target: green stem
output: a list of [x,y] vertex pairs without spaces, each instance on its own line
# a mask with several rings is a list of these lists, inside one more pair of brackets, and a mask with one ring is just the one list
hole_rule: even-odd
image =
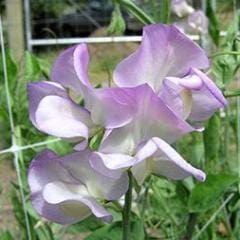
[[238,90],[232,90],[224,91],[224,96],[227,98],[240,96],[240,89]]
[[228,51],[226,52],[222,52],[218,53],[208,56],[209,58],[213,58],[224,55],[240,55],[240,51]]
[[229,108],[226,108],[225,111],[226,116],[225,114],[224,125],[224,144],[223,148],[224,152],[224,162],[225,160],[224,164],[230,159],[228,159],[229,157],[229,139],[230,141],[229,136],[230,138],[229,131],[229,123],[230,121],[229,114],[230,116],[229,112]]
[[[238,95],[237,100],[237,115],[236,119],[237,123],[237,152],[238,168],[238,175],[240,178],[240,98]],[[239,182],[238,186],[239,194],[240,192],[240,184]]]
[[150,184],[149,181],[145,189],[145,191],[143,197],[142,203],[142,207],[140,212],[141,216],[141,225],[142,229],[144,229],[145,217],[144,218],[145,214],[145,211],[147,206],[148,200],[148,196]]
[[131,239],[130,232],[131,234],[130,223],[131,211],[132,197],[132,193],[133,181],[131,172],[130,171],[128,172],[129,178],[129,187],[127,193],[125,195],[125,202],[123,212],[123,235],[122,239],[125,240],[129,240]]
[[190,213],[189,216],[188,224],[187,226],[187,230],[185,236],[184,235],[183,240],[191,240],[194,232],[194,228],[197,222],[197,217],[199,216],[195,213]]

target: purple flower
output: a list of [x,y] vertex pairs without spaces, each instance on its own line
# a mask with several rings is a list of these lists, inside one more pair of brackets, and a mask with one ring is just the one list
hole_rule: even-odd
[[223,96],[221,92],[209,78],[202,72],[196,69],[190,69],[189,73],[185,77],[181,78],[168,78],[164,79],[163,85],[159,93],[159,95],[168,106],[176,113],[184,119],[189,119],[195,121],[200,121],[207,120],[217,109],[227,106],[227,101]]
[[[43,152],[39,153],[30,165],[28,176],[28,180],[31,192],[31,197],[32,205],[39,214],[49,220],[62,224],[71,224],[82,220],[92,214],[106,221],[111,221],[112,217],[101,204],[101,201],[106,200],[114,200],[119,198],[127,191],[128,185],[128,177],[126,173],[121,173],[105,170],[105,175],[102,174],[94,170],[89,163],[89,159],[91,152],[87,150],[73,153],[70,155],[63,157],[58,157],[56,154],[49,150],[44,150]],[[111,173],[107,174],[106,175],[107,171]]]
[[194,10],[187,2],[186,0],[172,0],[172,6],[171,4],[172,10],[178,17],[183,17],[192,13]]
[[190,14],[188,18],[188,23],[190,27],[191,27],[194,32],[199,33],[206,34],[208,31],[208,19],[202,10],[197,10]]
[[[110,169],[125,169],[132,166],[132,171],[140,184],[148,174],[153,173],[175,179],[180,179],[192,175],[201,180],[205,179],[204,173],[188,164],[177,154],[173,148],[169,145],[186,133],[196,130],[187,123],[184,119],[190,119],[196,121],[202,121],[208,119],[218,108],[226,106],[227,102],[220,91],[212,81],[203,73],[196,68],[206,68],[208,65],[208,59],[202,49],[189,39],[174,26],[170,26],[155,24],[144,28],[143,39],[140,47],[131,55],[122,61],[117,67],[114,73],[114,80],[119,87],[131,87],[135,94],[135,103],[136,111],[131,121],[124,126],[114,129],[110,129],[106,132],[97,155],[102,157],[90,159],[92,166],[97,168],[99,158],[104,165]],[[116,153],[121,153],[125,155],[125,162],[123,157],[120,161],[113,160]],[[154,151],[144,146],[150,142],[153,147]],[[138,157],[140,151],[145,157]],[[145,150],[141,150],[142,146]],[[132,156],[131,160],[128,156]]]
[[204,51],[173,25],[169,26],[157,24],[145,27],[143,33],[143,40],[139,48],[131,55],[122,61],[116,68],[114,74],[114,80],[117,85],[121,87],[134,87],[146,83],[153,89],[174,112],[185,119],[191,114],[190,118],[196,120],[205,120],[212,115],[217,108],[224,107],[227,103],[221,92],[213,82],[203,73],[197,69],[207,68],[209,64],[208,59]]
[[207,56],[201,48],[173,25],[154,24],[144,27],[143,32],[143,39],[141,45],[135,52],[118,64],[114,72],[114,82],[120,87],[132,87],[147,83],[153,88],[156,93],[161,89],[163,79],[167,77],[183,77],[188,73],[190,68],[194,68],[203,69],[209,67],[209,62]]
[[30,83],[28,86],[29,101],[30,111],[30,118],[35,127],[42,131],[51,135],[74,141],[75,140],[86,139],[91,133],[89,135],[89,128],[92,132],[96,127],[90,117],[90,113],[85,108],[81,107],[74,102],[72,100],[68,95],[66,90],[60,85],[58,83],[43,81],[44,82]]
[[[226,106],[227,102],[218,88],[200,69],[207,68],[209,64],[207,56],[201,48],[172,25],[153,24],[144,28],[142,42],[139,48],[117,66],[114,72],[114,81],[118,87],[96,89],[91,84],[88,77],[88,70],[89,56],[86,44],[81,44],[70,48],[64,51],[55,62],[51,76],[52,82],[47,81],[29,84],[28,88],[30,109],[30,118],[35,127],[44,132],[74,142],[81,142],[73,148],[78,151],[64,157],[58,157],[53,152],[46,150],[39,154],[31,164],[28,177],[32,198],[33,205],[39,214],[50,220],[63,224],[73,223],[85,218],[92,213],[97,217],[108,221],[112,218],[100,203],[104,200],[116,200],[127,191],[128,183],[127,169],[131,170],[138,183],[142,184],[144,180],[149,174],[153,174],[177,180],[192,176],[201,181],[205,181],[205,173],[186,162],[170,145],[184,135],[193,131],[203,130],[193,127],[185,120],[200,121],[208,119],[217,109]],[[88,151],[88,139],[96,134],[99,129],[106,130],[98,150],[94,152]],[[74,96],[81,97],[84,101],[84,106],[80,105]]]
[[99,148],[99,152],[95,152],[90,159],[92,166],[98,171],[102,172],[101,164],[112,170],[120,170],[124,171],[130,167],[137,181],[141,184],[147,175],[153,173],[160,176],[165,176],[171,179],[181,179],[192,175],[201,180],[205,180],[205,174],[201,171],[193,167],[184,160],[169,144],[175,141],[183,135],[192,131],[197,130],[192,127],[185,121],[168,108],[162,99],[157,96],[149,86],[145,84],[134,88],[135,92],[135,100],[136,112],[132,121],[122,127],[114,129],[107,130]]
[[91,155],[90,161],[93,168],[102,173],[105,174],[103,169],[107,168],[113,171],[123,171],[131,167],[131,171],[140,186],[148,175],[153,174],[160,176],[164,176],[170,179],[181,180],[189,176],[193,176],[199,180],[204,181],[206,176],[205,173],[198,169],[193,167],[182,158],[167,142],[159,138],[154,137],[145,142],[141,142],[129,155],[125,154],[113,153],[104,153],[100,148],[100,152],[96,152]]
[[[46,133],[72,141],[86,140],[91,136],[101,127],[113,128],[122,126],[131,120],[134,110],[134,106],[129,103],[129,97],[128,90],[124,88],[108,88],[96,89],[91,86],[88,80],[87,72],[88,58],[87,46],[84,43],[75,47],[68,49],[61,54],[54,64],[52,72],[52,78],[53,82],[39,82],[29,84],[28,91],[30,106],[30,118],[35,127]],[[68,89],[84,97],[85,105],[86,106],[82,107],[75,103],[68,93]]]

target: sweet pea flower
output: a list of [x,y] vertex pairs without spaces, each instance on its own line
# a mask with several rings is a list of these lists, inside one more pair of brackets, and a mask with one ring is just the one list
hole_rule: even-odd
[[88,77],[88,70],[89,58],[88,49],[86,44],[80,44],[68,49],[61,54],[54,64],[51,76],[51,80],[60,84],[65,88],[73,91],[75,95],[79,95],[83,96],[86,109],[90,112],[92,120],[96,124],[109,128],[113,128],[120,127],[131,120],[134,109],[132,105],[129,102],[128,90],[124,88],[101,88],[95,89],[91,84]]
[[[217,108],[224,107],[227,103],[221,92],[213,82],[202,72],[199,69],[207,68],[209,64],[208,59],[203,50],[183,33],[178,30],[173,24],[169,26],[160,24],[154,24],[144,28],[143,33],[143,39],[141,45],[135,52],[118,64],[114,72],[114,80],[117,85],[121,87],[135,87],[140,85],[146,83],[157,93],[170,108],[186,119],[189,115],[193,120],[205,120],[210,117]],[[181,88],[174,87],[170,87],[174,81],[177,85],[181,84]],[[201,118],[196,117],[198,111]],[[167,84],[169,89],[165,90]]]
[[[140,185],[151,172],[157,175],[163,175],[172,179],[181,179],[191,175],[200,180],[205,180],[205,175],[202,171],[195,168],[189,164],[169,145],[186,133],[196,130],[184,121],[186,119],[197,121],[202,121],[208,119],[217,109],[226,106],[226,101],[219,89],[216,86],[206,75],[196,68],[204,68],[208,67],[208,60],[203,50],[199,47],[182,33],[174,26],[169,26],[157,24],[145,27],[143,33],[143,39],[139,49],[120,63],[116,68],[114,74],[114,80],[117,85],[121,87],[131,87],[136,90],[135,105],[137,110],[132,121],[122,127],[108,130],[103,139],[99,150],[90,161],[92,165],[95,169],[100,168],[101,164],[112,170],[126,169],[130,167],[133,174]],[[120,153],[124,155],[120,158],[114,155]]]
[[[72,100],[68,95],[67,91],[59,84],[53,82],[43,81],[41,82],[30,83],[28,87],[29,105],[30,119],[35,127],[42,131],[51,135],[72,141],[79,141],[83,139],[87,139],[90,134],[91,136],[96,127],[92,121],[89,112],[85,108],[81,107],[74,102]],[[93,132],[89,134],[89,128]]]
[[146,141],[141,143],[132,151],[130,155],[115,153],[104,153],[105,151],[100,148],[100,152],[96,152],[91,155],[90,162],[93,168],[105,174],[105,169],[115,172],[120,172],[130,168],[133,175],[137,181],[140,186],[148,175],[152,174],[169,178],[167,179],[180,180],[187,178],[185,177],[193,176],[200,181],[204,181],[206,177],[204,172],[194,167],[188,163],[165,141],[159,138],[154,137]]
[[202,10],[197,10],[190,14],[188,18],[188,24],[192,29],[194,32],[199,33],[206,34],[208,31],[208,19]]
[[144,84],[139,87],[131,88],[136,90],[135,101],[135,105],[137,110],[132,121],[124,126],[114,129],[108,129],[105,134],[99,148],[99,151],[91,155],[90,161],[93,168],[103,173],[105,167],[113,171],[124,171],[130,167],[134,176],[140,185],[149,174],[153,173],[160,176],[165,176],[171,179],[179,180],[189,176],[193,176],[202,181],[205,179],[205,174],[200,170],[193,167],[184,160],[169,144],[176,140],[186,133],[197,130],[177,115],[166,105],[162,99],[158,97],[148,85]]
[[183,77],[188,73],[190,68],[204,69],[210,65],[207,57],[203,50],[183,33],[178,30],[176,26],[172,25],[157,24],[153,24],[148,26],[144,27],[142,41],[140,47],[133,53],[118,64],[113,74],[113,79],[117,86],[122,87],[134,87],[145,83],[149,84],[155,92],[159,92],[165,77]]
[[197,69],[192,68],[186,76],[182,78],[168,78],[164,79],[162,88],[159,93],[159,95],[163,100],[173,111],[177,113],[185,119],[196,121],[203,121],[209,119],[217,109],[227,106],[227,102],[221,92],[207,75]]
[[[72,141],[83,141],[81,148],[86,147],[87,139],[93,135],[99,128],[104,127],[111,128],[120,127],[130,121],[135,107],[129,103],[129,97],[128,90],[124,88],[105,88],[97,89],[93,88],[88,79],[87,73],[88,59],[88,53],[86,44],[81,44],[65,51],[61,54],[54,64],[51,76],[52,81],[46,81],[31,83],[28,86],[28,91],[30,110],[30,118],[34,126],[41,131],[51,135]],[[68,91],[74,91],[75,95],[79,95],[83,97],[85,103],[84,108],[75,102]]]
[[[202,129],[194,128],[185,120],[200,121],[208,119],[217,109],[226,105],[226,101],[221,92],[205,73],[199,70],[207,68],[209,64],[207,56],[201,48],[182,33],[173,25],[154,24],[144,28],[142,42],[139,48],[117,66],[114,72],[114,81],[117,86],[97,89],[92,86],[88,77],[88,70],[89,56],[86,44],[80,44],[64,51],[58,58],[54,64],[51,75],[51,81],[46,81],[29,84],[28,88],[31,122],[41,131],[74,142],[80,142],[75,148],[76,152],[64,157],[59,157],[53,152],[46,150],[39,154],[31,164],[28,177],[33,205],[39,214],[48,219],[63,224],[73,223],[85,218],[92,213],[97,217],[109,221],[111,217],[101,204],[105,200],[116,200],[128,190],[128,176],[125,170],[130,170],[140,186],[148,175],[153,174],[177,180],[192,176],[201,181],[205,181],[205,173],[186,162],[170,145],[184,135],[193,131],[201,131]],[[93,136],[100,129],[105,131],[98,150],[91,152],[88,148],[88,139]],[[84,104],[80,104],[73,96],[79,96],[84,100]]]
[[[98,218],[108,222],[112,220],[112,216],[100,203],[106,200],[115,200],[119,198],[127,191],[128,185],[128,177],[126,173],[115,174],[111,171],[107,176],[96,171],[89,165],[89,159],[91,152],[87,150],[73,153],[64,157],[60,157],[50,150],[44,150],[36,156],[36,158],[31,163],[28,174],[28,180],[30,188],[32,205],[39,214],[51,221],[61,224],[71,224],[82,220],[92,214]],[[106,168],[105,173],[109,172]]]
[[172,7],[172,11],[179,17],[183,17],[192,13],[194,10],[187,2],[186,0],[172,0],[171,7]]

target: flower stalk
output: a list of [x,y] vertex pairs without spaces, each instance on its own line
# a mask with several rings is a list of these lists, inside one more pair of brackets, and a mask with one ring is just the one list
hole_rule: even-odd
[[131,173],[130,171],[128,172],[129,178],[129,186],[128,190],[125,195],[125,200],[123,212],[123,234],[122,239],[125,240],[130,240],[131,238],[130,234],[131,234],[130,220],[131,216],[131,212],[132,196],[133,178]]

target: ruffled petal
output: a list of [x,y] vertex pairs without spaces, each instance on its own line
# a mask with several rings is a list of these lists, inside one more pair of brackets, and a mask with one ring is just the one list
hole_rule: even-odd
[[31,199],[32,205],[37,212],[42,216],[52,221],[56,222],[60,224],[69,224],[74,223],[82,219],[69,216],[66,216],[59,205],[53,205],[46,202],[43,197],[42,191],[44,187],[51,182],[59,181],[60,180],[65,182],[78,183],[68,172],[68,171],[61,166],[56,159],[58,156],[50,150],[44,150],[43,152],[39,153],[36,157],[32,162],[29,168],[28,175],[28,181],[31,193]]
[[88,88],[92,88],[88,76],[88,71],[89,57],[87,44],[83,43],[84,44],[78,44],[73,53],[73,62],[74,68],[79,80],[81,81],[82,85],[86,86]]
[[[183,98],[183,89],[175,80],[175,78],[167,78],[163,80],[163,83],[158,95],[167,106],[177,115],[185,119],[188,117],[191,111],[192,103],[192,96],[190,92],[190,94],[186,94],[187,97]],[[183,100],[186,99],[186,102]]]
[[[63,51],[56,60],[53,66],[51,74],[51,78],[54,82],[58,82],[59,83],[63,86],[72,90],[73,91],[79,93],[77,94],[82,94],[82,88],[83,82],[82,84],[81,80],[89,84],[88,78],[87,75],[87,67],[89,58],[88,55],[87,49],[85,44],[79,44],[81,45],[74,46]],[[81,62],[81,66],[77,65],[79,69],[74,68],[75,51],[80,52],[79,62],[80,60]],[[76,70],[79,72],[80,70],[83,74],[83,76],[79,76],[79,74],[77,74]]]
[[89,96],[89,101],[88,108],[91,113],[92,118],[95,123],[108,128],[117,128],[125,125],[131,121],[136,110],[132,100],[132,97],[129,89],[119,88],[105,88],[101,89],[96,89],[92,90]]
[[136,160],[135,164],[132,168],[132,172],[139,184],[140,184],[144,181],[145,177],[152,173],[159,176],[164,176],[171,179],[176,180],[181,180],[189,176],[193,176],[197,179],[201,181],[205,181],[205,173],[198,169],[193,167],[182,158],[168,143],[163,140],[159,138],[152,138],[152,139],[140,148],[136,156]]
[[38,106],[36,110],[35,116],[37,128],[42,131],[51,135],[59,137],[68,139],[79,138],[78,140],[82,138],[87,139],[89,134],[89,129],[95,128],[92,122],[91,123],[90,113],[85,109],[79,106],[69,99],[56,96],[46,96],[40,101]]
[[132,89],[135,94],[135,106],[137,110],[132,121],[128,124],[123,127],[117,128],[112,130],[103,140],[100,146],[100,152],[107,153],[122,153],[132,155],[137,146],[143,141],[147,141],[149,139],[153,137],[159,137],[170,143],[174,142],[180,137],[185,134],[197,130],[192,127],[185,121],[179,116],[174,113],[152,90],[147,84]]
[[66,216],[77,218],[82,220],[88,216],[92,213],[97,217],[102,219],[106,221],[111,221],[112,217],[110,213],[105,210],[96,200],[88,195],[88,191],[84,185],[76,185],[67,183],[59,182],[51,182],[44,187],[43,192],[43,197],[46,202],[53,205],[59,205],[62,210]]
[[104,136],[100,145],[99,150],[104,153],[119,153],[131,155],[134,151],[136,147],[136,143],[137,139],[134,139],[138,136],[135,136],[135,132],[132,132],[134,128],[132,123],[131,123],[126,126],[115,129],[111,129],[111,131],[109,131],[107,136]]
[[201,48],[180,31],[173,25],[153,24],[144,28],[143,33],[143,39],[141,44],[137,51],[119,63],[114,72],[114,80],[117,85],[123,87],[133,87],[147,82],[154,90],[158,92],[165,77],[182,77],[188,72],[191,67],[202,68],[206,68],[209,64],[207,56]]
[[71,176],[66,169],[62,168],[56,160],[58,157],[55,153],[49,150],[44,150],[36,156],[34,160],[31,163],[28,173],[28,180],[31,192],[33,193],[37,192],[41,190],[43,186],[50,182],[57,181],[61,179],[67,182],[76,182]]
[[162,87],[159,93],[159,96],[166,104],[169,107],[176,113],[184,119],[188,119],[196,121],[201,121],[206,120],[211,117],[214,112],[218,109],[226,106],[227,102],[222,93],[221,92],[210,78],[202,72],[196,69],[191,69],[188,75],[182,78],[168,78],[164,79]]
[[[109,169],[114,170],[120,169],[127,168],[133,164],[134,160],[134,158],[128,155],[118,153],[112,154],[106,154],[98,152],[94,152],[91,157],[90,162],[93,167],[94,168],[102,173],[106,171],[105,175],[109,175]],[[118,175],[122,172],[114,171],[113,172]]]
[[[202,85],[201,89],[197,90],[194,89],[191,91],[193,100],[192,109],[189,119],[196,121],[201,121],[206,120],[211,117],[216,110],[223,107],[227,106],[227,101],[224,97],[222,93],[215,84],[207,75],[200,71],[196,69],[192,69],[190,74],[192,74],[192,76],[197,76],[202,81]],[[185,87],[186,86],[182,84],[182,86],[184,86]]]
[[32,204],[33,206],[40,215],[52,221],[62,224],[69,224],[77,222],[87,217],[92,213],[97,217],[107,221],[111,221],[111,215],[98,203],[96,199],[106,199],[110,200],[117,199],[128,190],[128,177],[126,173],[120,174],[117,179],[116,176],[107,177],[94,170],[89,163],[89,157],[91,153],[87,150],[81,152],[77,152],[60,158],[51,151],[45,150],[38,155],[31,163],[28,174],[28,182],[30,187]]
[[91,211],[86,206],[82,204],[76,205],[76,207],[75,211],[77,211],[78,215],[79,216],[73,216],[66,214],[63,210],[61,205],[59,204],[50,204],[46,202],[41,193],[38,193],[33,195],[32,194],[31,199],[32,205],[39,215],[53,222],[64,225],[67,224],[73,224],[78,222],[82,220],[91,214]]
[[34,126],[36,127],[36,123],[35,114],[38,107],[39,103],[44,97],[49,96],[60,96],[64,98],[68,98],[67,94],[65,90],[60,84],[52,82],[44,81],[40,82],[29,83],[27,87],[29,102],[29,111],[30,119]]
[[73,177],[86,184],[88,190],[92,197],[93,196],[102,199],[115,200],[122,196],[126,192],[128,188],[128,177],[126,173],[120,173],[116,171],[112,171],[106,168],[103,173],[98,169],[98,172],[91,166],[89,161],[91,158],[91,152],[87,150],[83,151],[77,152],[62,158],[60,160],[63,166],[70,172]]
[[89,58],[87,46],[86,44],[80,44],[76,46],[69,49],[62,53],[56,61],[53,68],[52,73],[52,77],[53,81],[59,82],[65,87],[69,88],[74,91],[80,93],[84,98],[85,107],[91,112],[91,117],[95,123],[108,128],[114,128],[119,127],[124,125],[131,120],[133,110],[133,106],[129,103],[129,99],[127,91],[128,90],[116,88],[112,88],[94,89],[91,85],[88,78],[88,66]]

